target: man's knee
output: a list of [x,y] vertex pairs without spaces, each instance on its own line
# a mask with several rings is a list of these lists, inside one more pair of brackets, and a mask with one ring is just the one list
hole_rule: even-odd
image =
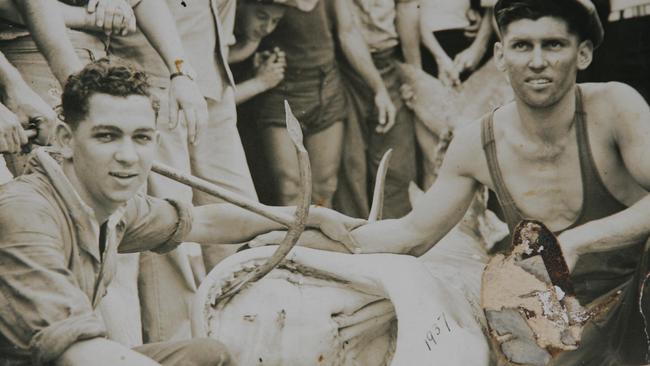
[[313,199],[316,204],[322,205],[327,207],[331,207],[331,201],[336,190],[338,181],[338,177],[336,173],[313,181]]
[[291,174],[284,174],[280,173],[277,178],[278,195],[279,203],[283,205],[297,204],[299,199],[300,183],[299,178]]
[[225,366],[233,364],[231,357],[225,345],[220,342],[219,341],[207,338],[198,338],[190,341],[186,349],[187,360],[187,365],[200,366]]

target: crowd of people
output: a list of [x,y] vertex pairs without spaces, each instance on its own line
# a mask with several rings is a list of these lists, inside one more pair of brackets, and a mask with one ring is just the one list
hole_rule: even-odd
[[[307,225],[323,232],[337,250],[341,240],[351,240],[363,253],[380,252],[422,255],[461,219],[479,186],[487,186],[511,231],[521,218],[538,218],[560,235],[570,267],[575,266],[580,301],[588,302],[631,281],[638,286],[639,249],[650,231],[646,218],[650,171],[643,153],[650,151],[650,0],[576,0],[571,2],[540,0],[268,0],[0,0],[0,148],[5,164],[0,175],[0,305],[0,365],[43,364],[97,364],[96,356],[111,364],[146,364],[152,359],[164,364],[228,364],[228,352],[217,342],[190,339],[190,304],[202,277],[243,242],[280,226],[171,179],[148,173],[154,160],[211,182],[283,213],[299,203],[300,175],[295,149],[285,125],[285,99],[300,123],[312,170],[312,213]],[[422,183],[427,161],[417,143],[415,103],[427,101],[407,84],[403,64],[436,79],[444,89],[457,90],[494,57],[494,78],[505,73],[515,99],[481,121],[457,131],[436,181],[419,203],[411,205],[408,192],[410,182]],[[382,222],[363,225],[370,209],[371,191],[383,154],[394,150],[386,181]],[[636,362],[642,352],[633,340],[627,353]],[[126,287],[118,297],[108,290],[117,282]],[[625,82],[587,85],[576,86],[579,82]],[[460,105],[478,100],[466,95]],[[628,289],[629,300],[639,294]]]

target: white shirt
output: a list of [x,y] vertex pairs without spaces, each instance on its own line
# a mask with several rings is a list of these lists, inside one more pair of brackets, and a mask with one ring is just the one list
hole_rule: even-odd
[[467,12],[470,8],[470,0],[421,0],[421,13],[420,20],[424,29],[434,32],[444,30],[456,29],[463,28],[469,25],[469,21],[466,16]]

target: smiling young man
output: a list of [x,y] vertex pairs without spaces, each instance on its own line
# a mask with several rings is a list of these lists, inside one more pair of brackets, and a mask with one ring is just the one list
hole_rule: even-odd
[[455,134],[436,182],[409,214],[402,219],[382,221],[362,226],[353,232],[364,253],[383,252],[423,254],[456,225],[465,213],[479,186],[486,185],[497,193],[511,231],[523,217],[540,220],[557,233],[565,256],[573,270],[572,277],[579,300],[587,305],[600,296],[621,290],[621,300],[596,327],[596,336],[584,340],[578,351],[566,353],[555,363],[561,365],[612,365],[644,363],[647,347],[644,324],[637,305],[648,308],[639,293],[640,279],[645,278],[645,271],[639,264],[646,255],[643,244],[650,231],[650,195],[650,108],[633,88],[620,83],[576,84],[576,73],[590,65],[593,50],[603,39],[603,31],[592,4],[586,0],[500,0],[494,8],[502,38],[495,46],[497,66],[506,74],[515,93],[515,100]]
[[[115,274],[117,253],[142,251],[167,252],[183,241],[216,241],[220,243],[238,243],[280,225],[230,204],[216,204],[193,208],[179,201],[158,199],[138,193],[146,181],[155,155],[158,138],[156,123],[157,105],[150,93],[144,73],[132,69],[118,60],[100,59],[70,77],[63,94],[63,113],[66,124],[59,126],[55,135],[60,146],[56,153],[38,149],[27,173],[0,188],[0,361],[0,365],[153,365],[157,362],[167,365],[220,365],[229,363],[227,351],[219,343],[202,339],[186,341],[148,344],[132,350],[106,338],[106,326],[95,312]],[[333,212],[317,208],[309,220],[317,226],[326,221],[339,227],[335,231],[344,234],[344,227],[355,222]],[[288,213],[291,208],[274,208]]]

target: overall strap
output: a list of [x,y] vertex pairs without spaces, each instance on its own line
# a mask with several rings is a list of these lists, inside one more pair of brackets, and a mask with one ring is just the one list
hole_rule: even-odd
[[580,216],[570,228],[581,225],[586,222],[606,216],[625,208],[609,191],[606,187],[597,169],[590,144],[588,132],[587,117],[584,108],[582,93],[580,87],[576,85],[576,110],[574,119],[581,171],[583,194],[582,212]]
[[523,218],[516,205],[505,184],[497,158],[497,153],[494,135],[493,119],[494,111],[488,115],[484,117],[481,123],[482,135],[482,143],[486,158],[489,172],[493,183],[496,194],[503,211],[504,217],[512,234],[519,221]]

